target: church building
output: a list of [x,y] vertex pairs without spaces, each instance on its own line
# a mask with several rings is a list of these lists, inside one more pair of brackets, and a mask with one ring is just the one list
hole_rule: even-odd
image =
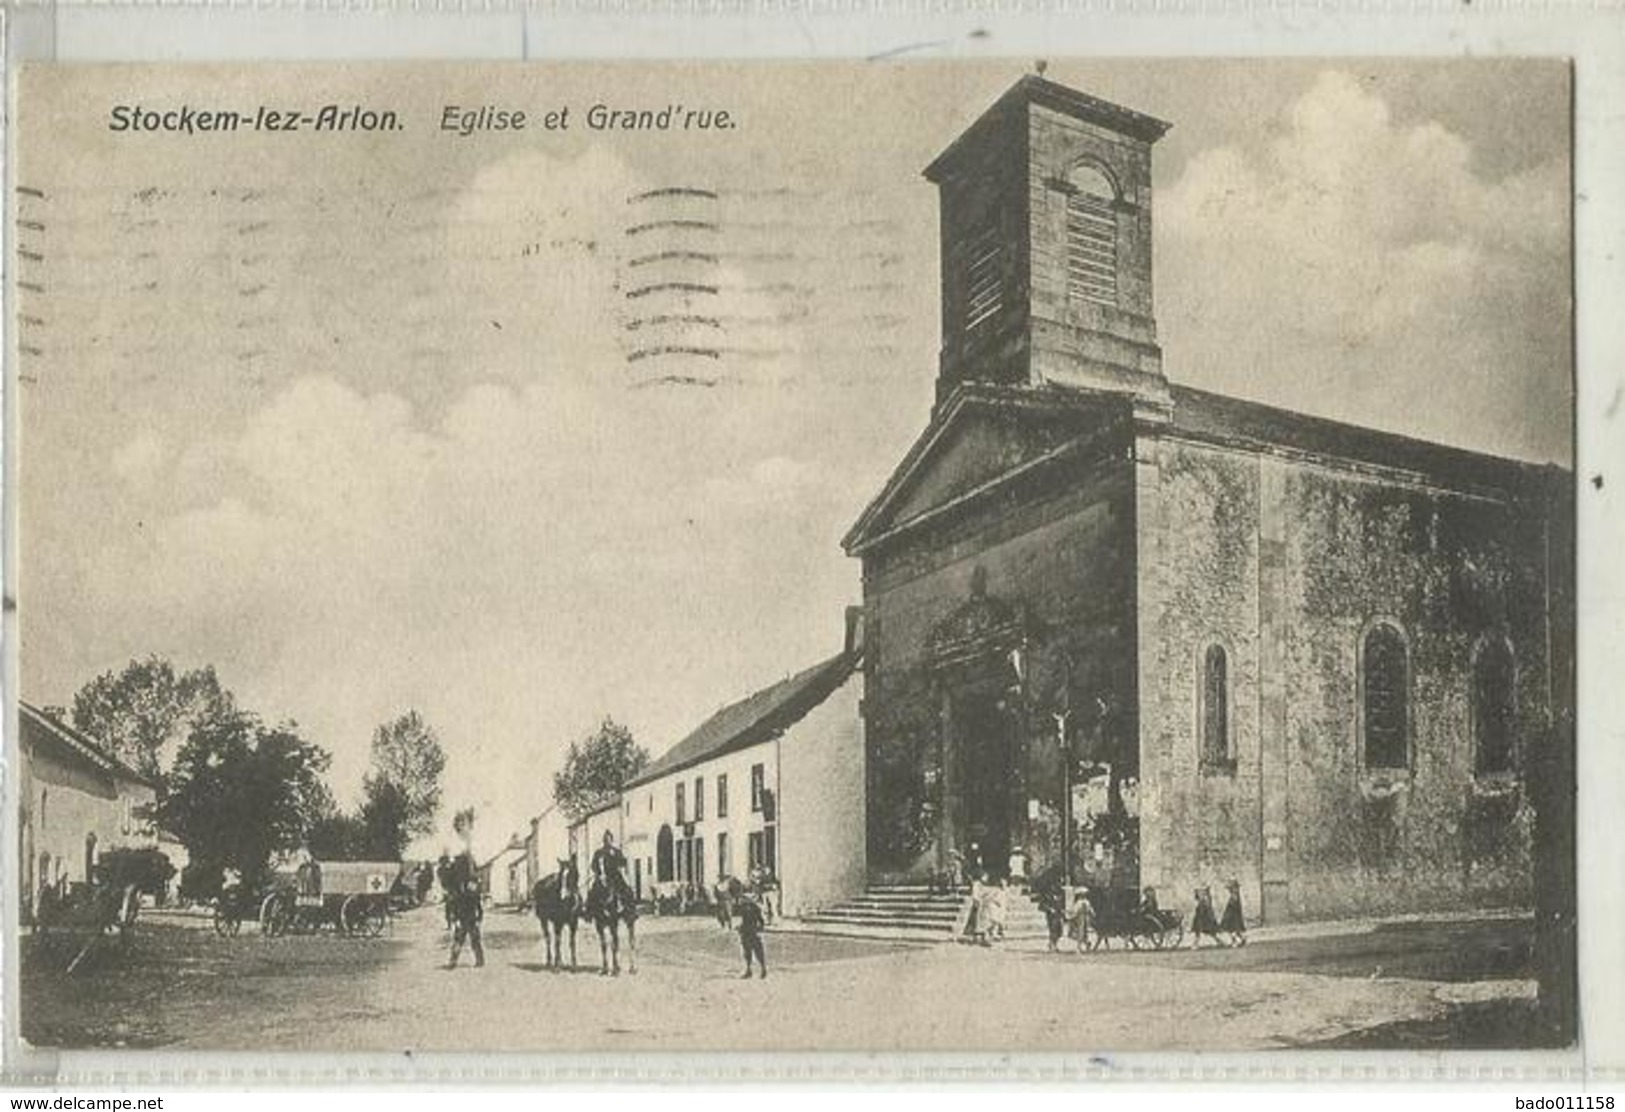
[[1153,306],[1151,157],[1169,124],[1032,75],[1019,81],[924,171],[940,192],[942,343],[930,423],[843,541],[863,565],[867,860],[871,884],[920,881],[969,856],[995,875],[1055,873],[1125,888],[1156,886],[1165,906],[1190,909],[1192,888],[1240,880],[1250,916],[1264,921],[1528,903],[1531,889],[1531,780],[1572,701],[1572,474],[1317,418],[1182,386],[1163,367]]

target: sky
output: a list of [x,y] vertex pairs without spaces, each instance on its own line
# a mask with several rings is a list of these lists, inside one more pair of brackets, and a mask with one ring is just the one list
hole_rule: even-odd
[[[35,704],[64,704],[95,675],[154,653],[189,668],[211,663],[243,704],[274,720],[291,719],[334,754],[331,780],[342,801],[357,795],[373,727],[413,707],[436,728],[448,753],[445,808],[476,807],[479,843],[492,851],[546,805],[563,748],[612,715],[657,755],[719,707],[839,650],[844,606],[860,601],[859,569],[838,542],[927,422],[939,335],[936,205],[920,170],[1031,64],[1003,63],[34,68],[23,73],[19,138],[20,693]],[[1568,68],[1557,62],[1050,62],[1046,76],[1174,123],[1154,153],[1156,318],[1169,379],[1342,420],[1534,461],[1572,458]],[[396,110],[403,130],[371,134],[130,134],[107,130],[111,106],[253,108],[314,110],[328,103]],[[736,127],[702,132],[591,131],[582,125],[594,105],[726,109]],[[570,129],[460,135],[438,129],[445,106],[572,110]]]

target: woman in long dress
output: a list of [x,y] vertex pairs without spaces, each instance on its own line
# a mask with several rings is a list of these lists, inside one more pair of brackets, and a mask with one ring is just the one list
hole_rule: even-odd
[[1228,898],[1219,926],[1221,931],[1228,933],[1231,937],[1231,945],[1243,947],[1246,943],[1246,925],[1241,900],[1239,881],[1233,878],[1227,882]]
[[1214,912],[1211,890],[1205,885],[1194,890],[1196,904],[1192,922],[1193,947],[1199,947],[1204,935],[1211,937],[1215,945],[1224,945],[1219,936],[1220,926]]

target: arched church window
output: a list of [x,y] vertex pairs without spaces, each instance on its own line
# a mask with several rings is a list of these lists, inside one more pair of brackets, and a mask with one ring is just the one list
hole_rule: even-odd
[[1370,628],[1365,638],[1362,654],[1362,736],[1364,765],[1374,769],[1403,769],[1409,767],[1408,692],[1408,656],[1406,646],[1398,630],[1386,623]]
[[1476,658],[1473,679],[1473,718],[1475,749],[1475,771],[1480,775],[1492,775],[1513,772],[1516,760],[1514,724],[1515,716],[1515,666],[1510,648],[1504,641],[1490,641],[1482,647]]
[[1235,765],[1229,730],[1228,667],[1227,654],[1222,646],[1215,644],[1208,647],[1204,656],[1200,697],[1200,726],[1201,764],[1205,769],[1219,771],[1233,770]]
[[1116,190],[1110,180],[1098,167],[1085,163],[1074,168],[1067,179],[1071,188],[1067,201],[1067,239],[1068,293],[1070,297],[1111,306],[1117,305],[1117,231]]

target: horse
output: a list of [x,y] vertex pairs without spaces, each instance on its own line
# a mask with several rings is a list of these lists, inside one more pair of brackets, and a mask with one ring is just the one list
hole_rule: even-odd
[[601,952],[601,975],[620,975],[620,944],[619,927],[625,925],[628,948],[628,972],[636,973],[635,923],[639,913],[635,903],[626,887],[595,877],[588,887],[585,904],[585,914],[596,926]]
[[558,860],[558,872],[537,882],[532,889],[533,910],[541,926],[546,950],[546,963],[549,968],[557,969],[562,967],[563,931],[568,927],[572,969],[577,967],[576,932],[581,910],[577,868],[572,857]]

